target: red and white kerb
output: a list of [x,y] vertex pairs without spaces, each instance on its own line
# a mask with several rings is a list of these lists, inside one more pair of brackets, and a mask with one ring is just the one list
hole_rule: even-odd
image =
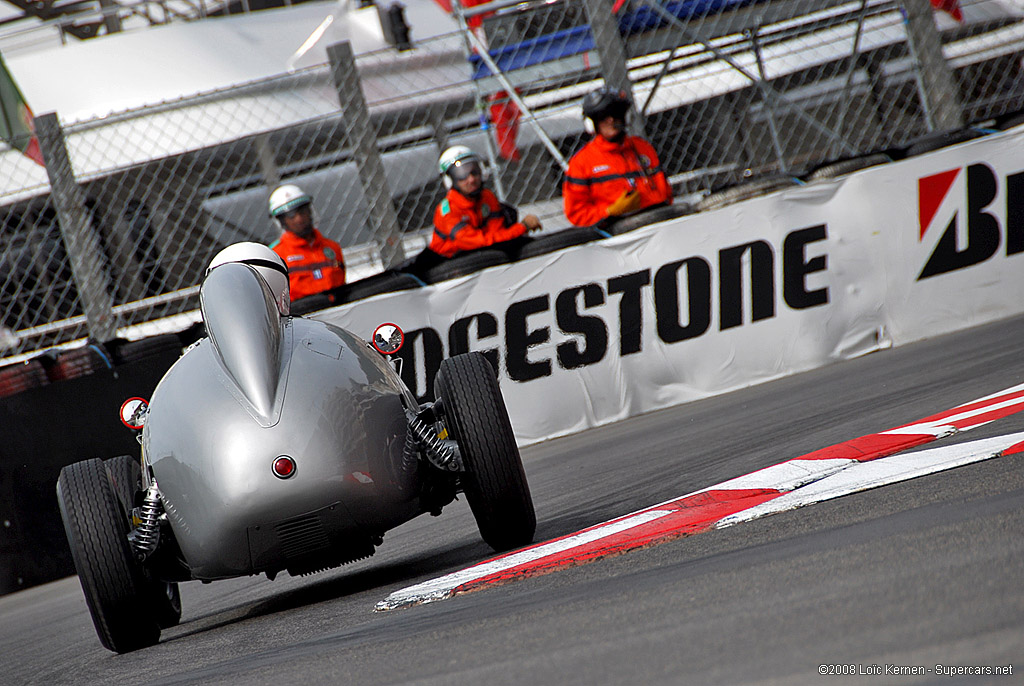
[[986,424],[1024,410],[1024,383],[910,424],[843,442],[583,530],[579,532],[503,555],[457,572],[396,591],[375,606],[378,612],[439,600],[511,580],[539,575],[678,538],[727,526],[857,492],[994,457],[1024,452],[1024,432],[901,455],[897,453]]

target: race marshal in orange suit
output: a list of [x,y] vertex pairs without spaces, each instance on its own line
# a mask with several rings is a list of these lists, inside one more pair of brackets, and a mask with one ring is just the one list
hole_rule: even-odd
[[576,226],[595,225],[652,206],[672,203],[671,189],[654,148],[643,138],[627,135],[626,118],[631,104],[624,92],[601,88],[587,95],[582,102],[585,128],[596,135],[570,159],[563,185],[563,204],[566,217]]
[[277,188],[271,195],[269,201],[269,211],[282,230],[282,236],[270,246],[285,262],[288,268],[291,297],[292,301],[343,285],[346,277],[342,251],[338,243],[323,236],[314,226],[312,198],[296,185],[286,184]]
[[443,257],[452,257],[458,253],[501,244],[523,236],[529,231],[541,229],[541,224],[537,217],[531,214],[526,215],[521,222],[516,221],[514,209],[500,202],[491,190],[485,187],[483,165],[478,155],[466,146],[454,146],[444,151],[439,160],[439,167],[447,192],[441,203],[436,207],[433,220],[434,230],[429,250]]

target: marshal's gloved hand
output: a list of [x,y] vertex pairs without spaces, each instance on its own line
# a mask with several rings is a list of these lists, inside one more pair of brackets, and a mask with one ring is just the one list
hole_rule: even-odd
[[639,210],[641,201],[640,196],[636,190],[631,190],[624,193],[608,207],[607,212],[608,216],[617,216]]
[[539,231],[542,227],[539,218],[533,214],[527,214],[523,219],[523,223],[528,232]]

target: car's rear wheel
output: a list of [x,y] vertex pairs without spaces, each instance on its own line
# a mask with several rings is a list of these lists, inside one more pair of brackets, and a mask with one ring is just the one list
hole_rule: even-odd
[[[125,516],[129,518],[136,501],[136,493],[142,489],[141,469],[138,461],[133,456],[123,455],[106,460],[104,464],[111,478],[117,496],[123,508]],[[151,603],[152,611],[161,629],[171,628],[180,622],[181,612],[181,599],[178,584],[157,579],[150,579],[144,584]]]
[[102,644],[113,652],[124,653],[155,644],[159,640],[160,627],[152,612],[148,596],[143,592],[145,583],[132,556],[127,536],[128,524],[114,490],[111,479],[102,461],[91,459],[62,468],[57,484],[58,502],[75,565],[97,633]]
[[443,360],[435,379],[435,396],[440,399],[446,427],[458,444],[466,471],[461,476],[464,491],[484,541],[496,551],[500,552],[530,543],[536,530],[536,516],[525,473],[506,408],[492,366],[480,352],[470,352]]

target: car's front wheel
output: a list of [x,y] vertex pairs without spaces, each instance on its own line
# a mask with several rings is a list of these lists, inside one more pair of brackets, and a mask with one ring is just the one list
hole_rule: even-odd
[[75,565],[98,636],[105,647],[121,654],[158,643],[161,628],[152,612],[145,589],[145,581],[135,563],[127,537],[128,526],[109,475],[102,461],[98,459],[91,459],[62,468],[57,484],[58,503]]
[[[142,488],[140,462],[128,454],[107,459],[104,464],[111,478],[117,497],[123,508],[125,517],[129,519],[135,503],[136,494]],[[151,604],[151,609],[161,629],[174,627],[179,623],[182,609],[180,591],[177,583],[151,578],[146,573],[147,578],[143,586]]]
[[465,470],[461,477],[463,489],[483,539],[496,551],[500,552],[531,543],[536,527],[535,511],[514,434],[493,368],[481,353],[471,352],[443,360],[434,381],[436,397],[440,400],[445,425],[459,446]]

